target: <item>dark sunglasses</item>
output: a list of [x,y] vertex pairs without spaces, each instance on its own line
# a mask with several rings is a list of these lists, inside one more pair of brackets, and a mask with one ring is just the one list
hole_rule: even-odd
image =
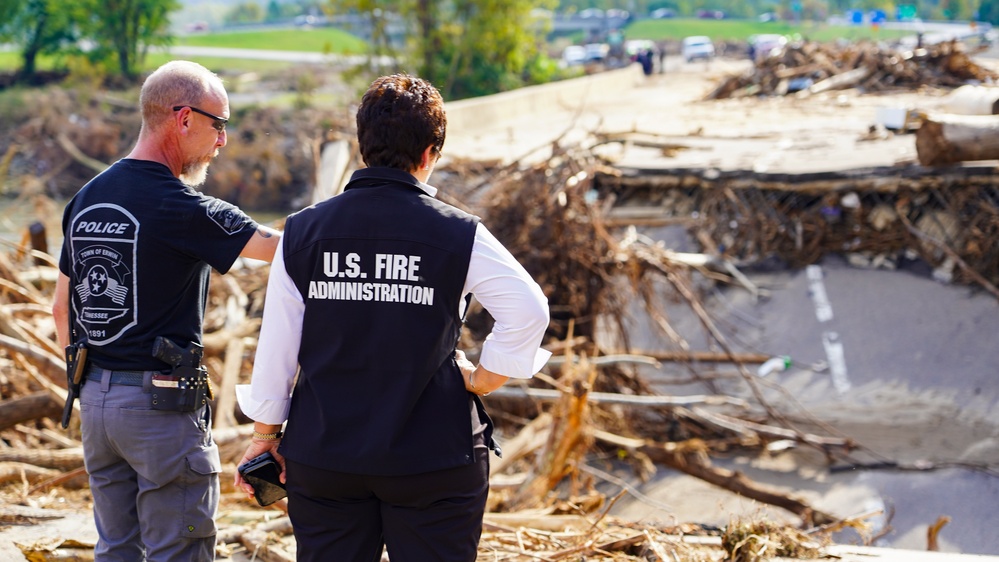
[[220,133],[224,131],[227,123],[228,119],[217,116],[193,106],[187,105],[173,106],[173,111],[178,111],[186,107],[192,111],[203,115],[212,119],[213,121],[212,127]]

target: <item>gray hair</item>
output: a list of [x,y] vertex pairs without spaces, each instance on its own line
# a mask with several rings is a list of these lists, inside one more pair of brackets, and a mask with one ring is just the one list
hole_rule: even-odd
[[163,64],[145,80],[140,92],[140,106],[144,125],[154,128],[163,122],[172,111],[172,107],[179,105],[198,105],[214,92],[224,95],[225,89],[221,78],[200,64],[190,61],[176,60]]

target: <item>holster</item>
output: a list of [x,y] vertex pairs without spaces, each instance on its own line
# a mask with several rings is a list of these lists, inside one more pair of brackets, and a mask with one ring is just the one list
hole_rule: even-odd
[[205,367],[177,366],[168,374],[153,374],[151,379],[152,391],[152,409],[181,412],[192,412],[204,406],[210,398],[211,393],[208,373]]
[[152,355],[172,366],[171,372],[164,374],[154,374],[151,381],[152,389],[152,409],[181,412],[191,412],[200,408],[213,398],[208,372],[200,363],[203,356],[203,347],[194,341],[182,347],[168,339],[160,336],[155,338]]
[[61,421],[61,425],[64,429],[68,427],[72,412],[74,403],[80,393],[81,388],[85,380],[84,374],[86,370],[87,356],[87,348],[83,342],[77,342],[66,347],[65,350],[67,381],[67,396]]

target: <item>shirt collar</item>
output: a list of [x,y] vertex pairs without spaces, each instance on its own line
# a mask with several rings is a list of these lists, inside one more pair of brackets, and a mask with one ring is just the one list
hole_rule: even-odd
[[435,197],[438,191],[437,187],[421,182],[409,173],[395,168],[383,167],[370,167],[357,170],[352,174],[348,185],[356,181],[371,180],[378,180],[402,183],[416,187],[431,197]]

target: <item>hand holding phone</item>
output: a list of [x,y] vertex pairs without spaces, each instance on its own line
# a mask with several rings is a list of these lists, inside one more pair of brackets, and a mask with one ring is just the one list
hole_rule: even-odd
[[237,469],[244,481],[251,485],[254,491],[254,496],[259,505],[267,506],[287,496],[285,486],[280,480],[281,466],[269,451],[252,459],[241,465]]

